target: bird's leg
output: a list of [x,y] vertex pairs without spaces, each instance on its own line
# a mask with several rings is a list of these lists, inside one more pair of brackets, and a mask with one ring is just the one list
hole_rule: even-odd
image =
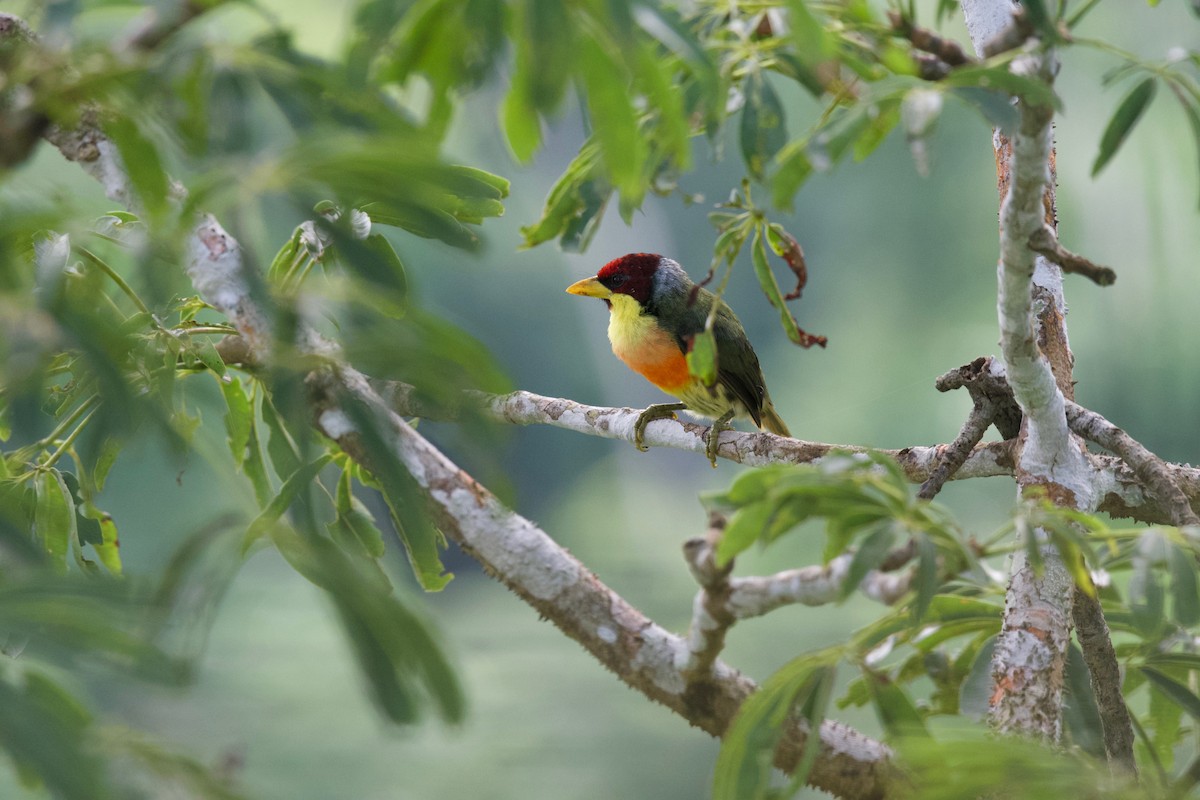
[[643,443],[643,436],[646,427],[650,422],[661,419],[676,419],[675,412],[686,409],[686,403],[663,403],[649,405],[639,416],[635,422],[634,431],[635,438],[634,442],[636,447],[643,452],[648,449]]
[[716,461],[719,445],[719,436],[722,431],[733,429],[730,423],[734,415],[734,409],[729,409],[714,421],[706,436],[706,453],[713,468],[717,467]]

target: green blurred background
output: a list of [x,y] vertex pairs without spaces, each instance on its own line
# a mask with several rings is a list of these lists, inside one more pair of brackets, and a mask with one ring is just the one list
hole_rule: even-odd
[[[92,682],[91,695],[99,708],[211,763],[226,763],[248,795],[264,798],[704,798],[718,743],[624,686],[576,646],[456,552],[447,561],[458,576],[442,594],[420,598],[455,657],[470,696],[469,720],[457,730],[430,723],[403,733],[384,727],[367,700],[329,604],[271,550],[250,558],[219,611],[194,687],[178,693],[108,679]],[[810,180],[785,223],[806,248],[811,281],[795,311],[803,328],[830,337],[827,350],[803,351],[788,343],[746,265],[740,263],[728,295],[758,349],[777,407],[796,435],[809,440],[890,447],[950,441],[968,411],[966,396],[937,394],[934,377],[995,349],[996,198],[990,130],[970,109],[950,103],[931,140],[931,176],[919,178],[902,135],[897,132],[868,160]],[[1200,231],[1200,177],[1191,130],[1173,99],[1163,92],[1118,157],[1097,180],[1088,176],[1103,126],[1124,89],[1100,86],[1110,58],[1075,47],[1065,54],[1058,87],[1066,107],[1057,124],[1060,231],[1064,244],[1118,270],[1111,289],[1067,279],[1078,401],[1099,411],[1170,460],[1193,461],[1199,451]],[[505,218],[485,224],[486,245],[478,258],[412,237],[393,237],[422,304],[479,337],[520,388],[598,405],[641,406],[664,398],[609,353],[603,304],[567,296],[562,288],[626,251],[653,251],[673,256],[697,278],[707,269],[714,237],[705,213],[741,179],[738,158],[715,164],[708,144],[697,143],[695,172],[682,187],[707,199],[694,205],[651,198],[628,228],[611,213],[586,255],[567,255],[550,246],[520,252],[518,228],[536,219],[546,192],[581,142],[580,114],[570,106],[548,131],[546,148],[529,168],[514,165],[495,122],[504,77],[465,100],[446,149],[450,159],[487,168],[514,181]],[[504,431],[499,446],[482,453],[451,426],[421,423],[421,429],[469,470],[506,488],[506,497],[620,593],[668,629],[685,630],[694,589],[679,552],[682,541],[704,531],[698,493],[728,485],[740,467],[663,449],[641,454],[629,446],[541,427]],[[190,393],[205,418],[196,453],[179,463],[147,437],[123,452],[101,500],[120,525],[123,557],[129,572],[153,573],[183,537],[230,510],[249,520],[256,511],[247,489],[210,466],[225,436],[210,380]],[[784,609],[733,629],[726,658],[759,680],[799,652],[839,640],[879,612],[856,598],[841,607]],[[1184,1],[1109,0],[1092,13],[1083,31],[1154,59],[1200,43],[1200,26]],[[48,147],[3,189],[3,202],[58,192],[98,214],[109,207],[97,186]],[[308,0],[266,0],[304,48],[318,55],[338,53],[352,5]],[[993,479],[948,486],[941,496],[969,531],[986,534],[1005,521],[1015,492],[1010,480]],[[300,220],[293,206],[277,199],[239,225],[264,263]],[[738,563],[742,575],[814,563],[821,543],[818,529],[806,531]],[[214,39],[242,40],[261,30],[262,22],[244,10],[229,9],[206,23]],[[818,108],[800,95],[787,95],[791,133],[807,128]],[[127,20],[101,8],[84,14],[81,24],[100,36]],[[869,712],[851,710],[838,715],[871,734],[879,730]],[[0,797],[33,797],[3,768]],[[392,540],[391,572],[416,595]],[[966,41],[957,21],[947,33]]]

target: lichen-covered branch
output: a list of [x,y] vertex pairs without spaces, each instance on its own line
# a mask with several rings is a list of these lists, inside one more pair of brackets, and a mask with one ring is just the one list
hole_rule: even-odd
[[[738,619],[760,616],[785,605],[797,604],[819,606],[837,602],[842,596],[853,554],[844,554],[833,559],[826,565],[814,565],[784,571],[773,575],[736,578],[730,580],[729,608]],[[872,569],[856,587],[864,596],[886,605],[896,604],[909,590],[913,577],[912,571],[892,573]]]
[[[1052,217],[1052,107],[1023,99],[1018,103],[1019,127],[1010,141],[997,132],[994,140],[1001,197],[997,304],[1001,349],[1008,380],[1024,418],[1016,448],[1016,479],[1022,493],[1036,486],[1058,504],[1086,510],[1095,509],[1094,471],[1085,449],[1070,432],[1066,421],[1064,392],[1070,392],[1072,360],[1066,337],[1061,271],[1029,250],[1028,242]],[[1013,555],[1002,629],[996,641],[992,665],[994,688],[989,702],[991,723],[997,730],[1057,741],[1061,732],[1063,674],[1070,635],[1070,607],[1074,583],[1058,554],[1042,531],[1036,531],[1045,564],[1040,572],[1030,564],[1023,549]],[[1028,37],[1012,0],[961,0],[975,50],[985,57],[997,48],[1010,49],[1013,29],[1023,44]],[[1010,70],[1051,85],[1057,64],[1051,48],[1037,45],[1011,62]]]
[[704,537],[689,539],[683,546],[684,557],[694,578],[700,586],[694,601],[692,619],[686,639],[688,655],[682,671],[688,683],[693,686],[710,680],[713,673],[713,667],[724,645],[726,634],[736,619],[728,605],[730,590],[729,576],[735,563],[731,560],[723,566],[717,566],[715,552],[726,524],[725,518],[717,513],[710,514],[709,529]]

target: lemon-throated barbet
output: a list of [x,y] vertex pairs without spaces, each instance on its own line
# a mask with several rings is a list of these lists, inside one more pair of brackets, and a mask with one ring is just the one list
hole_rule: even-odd
[[[791,436],[787,427],[776,411],[768,394],[759,361],[740,322],[727,305],[706,289],[697,286],[676,261],[656,254],[632,253],[609,262],[595,276],[573,283],[566,292],[603,299],[610,310],[608,334],[615,356],[665,392],[679,399],[681,403],[652,405],[643,412],[635,426],[635,444],[643,450],[642,437],[646,423],[681,410],[715,420],[706,440],[706,451],[714,467],[719,435],[733,417],[749,418],[758,427],[783,436]],[[693,336],[703,330],[715,303],[719,304],[712,326],[717,352],[716,383],[711,389],[689,372],[686,356]]]

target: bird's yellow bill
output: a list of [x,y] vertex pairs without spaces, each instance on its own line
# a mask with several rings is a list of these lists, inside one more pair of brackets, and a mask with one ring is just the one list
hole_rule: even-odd
[[579,281],[567,287],[566,292],[576,295],[606,299],[612,296],[612,291],[601,283],[594,276]]

